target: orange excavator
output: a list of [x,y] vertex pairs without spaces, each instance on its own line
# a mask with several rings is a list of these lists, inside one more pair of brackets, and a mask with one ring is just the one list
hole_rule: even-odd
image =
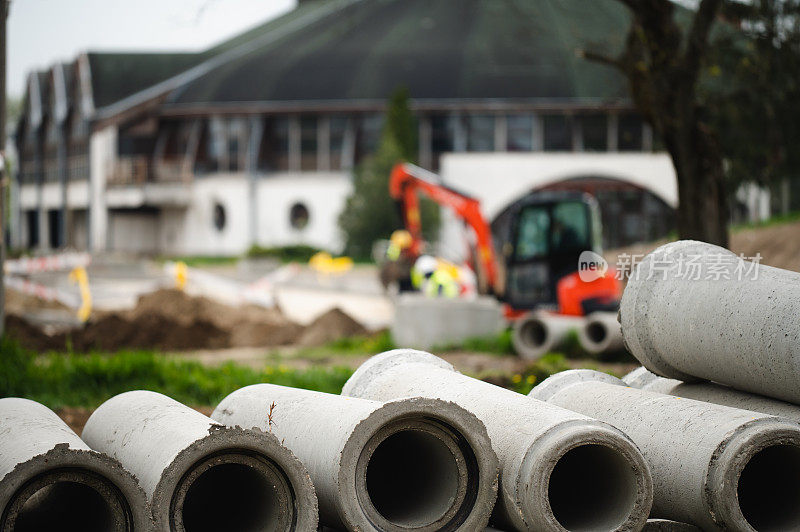
[[493,295],[503,302],[506,317],[512,321],[532,310],[542,309],[570,315],[584,315],[597,310],[617,310],[623,287],[612,269],[608,268],[588,280],[579,273],[579,260],[584,260],[586,251],[599,259],[601,247],[601,232],[599,210],[595,198],[580,192],[544,192],[532,193],[510,205],[490,225],[483,215],[479,200],[444,184],[438,175],[408,163],[399,163],[393,168],[389,183],[389,193],[398,204],[406,229],[412,238],[407,251],[411,257],[419,257],[425,249],[419,207],[419,195],[423,194],[438,204],[449,208],[471,229],[474,236],[473,251],[469,266],[476,272],[480,292]]

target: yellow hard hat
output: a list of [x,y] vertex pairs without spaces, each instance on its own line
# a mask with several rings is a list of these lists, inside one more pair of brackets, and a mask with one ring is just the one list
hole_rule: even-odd
[[408,231],[404,230],[397,230],[392,233],[390,238],[390,242],[394,245],[402,249],[408,248],[412,243],[412,239],[411,235]]

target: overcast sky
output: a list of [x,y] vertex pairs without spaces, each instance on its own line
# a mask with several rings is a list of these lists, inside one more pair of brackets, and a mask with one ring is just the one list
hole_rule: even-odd
[[82,50],[199,50],[291,9],[297,0],[11,0],[8,35],[8,93],[16,98],[23,93],[26,74],[30,71],[46,67],[58,61],[72,60]]

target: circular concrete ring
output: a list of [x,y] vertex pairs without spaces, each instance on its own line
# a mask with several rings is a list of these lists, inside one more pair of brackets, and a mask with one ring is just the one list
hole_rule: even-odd
[[20,464],[2,480],[2,496],[0,500],[0,532],[23,532],[48,529],[78,529],[90,532],[151,530],[152,522],[145,495],[135,478],[126,471],[114,460],[100,453],[69,448],[68,444],[59,444],[50,451]]
[[481,529],[486,526],[497,496],[498,462],[483,424],[471,414],[455,404],[434,399],[414,398],[389,402],[372,413],[358,424],[343,449],[338,480],[343,500],[356,501],[356,505],[346,505],[341,519],[350,529],[379,530],[390,532],[425,532]]
[[316,529],[318,518],[317,498],[308,473],[300,461],[271,434],[257,430],[215,426],[210,430],[209,435],[195,442],[180,453],[164,471],[153,495],[152,511],[157,530],[183,531],[193,528],[192,524],[201,523],[207,529],[223,529],[232,532],[239,530],[302,531]]

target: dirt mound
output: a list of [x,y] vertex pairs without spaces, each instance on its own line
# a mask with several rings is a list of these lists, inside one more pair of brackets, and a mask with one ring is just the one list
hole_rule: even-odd
[[309,325],[305,329],[298,339],[298,343],[303,346],[320,346],[343,337],[368,334],[366,328],[339,308],[334,308],[318,317]]
[[7,287],[5,293],[5,309],[7,313],[20,314],[31,311],[42,310],[58,310],[68,312],[74,312],[59,302],[55,301],[46,301],[37,297],[23,293]]
[[10,317],[9,331],[23,346],[39,351],[50,349],[64,349],[68,335],[75,351],[106,350],[110,351],[129,348],[169,350],[214,349],[233,347],[254,347],[284,345],[295,342],[303,328],[289,320],[278,310],[253,306],[233,307],[202,297],[194,297],[174,289],[164,289],[141,296],[134,308],[128,311],[96,314],[83,328],[73,330],[66,334],[48,336],[37,327],[16,316]]

